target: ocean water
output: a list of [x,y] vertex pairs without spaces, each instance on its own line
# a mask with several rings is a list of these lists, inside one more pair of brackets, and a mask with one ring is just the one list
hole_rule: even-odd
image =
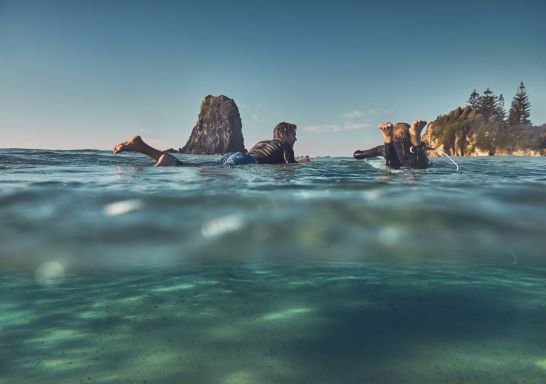
[[[151,160],[139,154],[114,155],[105,151],[59,151],[0,148],[0,383],[546,383],[546,159],[518,157],[458,158],[459,171],[446,159],[434,159],[434,166],[426,170],[386,170],[381,159],[358,161],[348,158],[317,158],[307,165],[281,166],[251,165],[236,167],[154,168]],[[202,160],[211,157],[179,155],[181,159]]]

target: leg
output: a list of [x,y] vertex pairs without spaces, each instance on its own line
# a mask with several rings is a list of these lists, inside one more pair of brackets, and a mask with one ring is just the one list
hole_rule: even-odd
[[163,154],[157,161],[155,165],[156,167],[161,166],[174,166],[181,165],[177,159],[173,156],[168,154]]
[[421,132],[427,122],[423,120],[417,120],[412,123],[409,129],[410,139],[412,146],[410,150],[412,154],[409,159],[410,165],[414,168],[423,169],[428,167],[429,161],[421,141]]
[[389,122],[384,122],[378,125],[378,127],[382,133],[384,139],[384,143],[388,144],[392,142],[393,138],[393,124]]
[[256,159],[246,153],[240,152],[230,153],[226,160],[224,164],[227,165],[240,165],[253,164],[257,164]]
[[426,121],[422,120],[415,120],[411,125],[409,129],[410,140],[412,145],[415,146],[419,146],[421,143],[421,132],[427,123]]
[[173,156],[169,154],[166,154],[150,146],[143,141],[140,136],[135,136],[125,142],[120,143],[116,145],[113,151],[115,154],[126,151],[129,152],[136,152],[144,154],[152,158],[156,161],[156,166],[167,166],[180,165],[180,162]]
[[389,167],[397,169],[401,167],[401,163],[395,148],[393,141],[393,124],[389,122],[383,122],[378,127],[383,134],[384,142],[384,149],[386,164]]
[[393,128],[393,144],[395,148],[397,155],[401,165],[404,166],[408,165],[411,144],[409,136],[409,131],[410,125],[404,122],[400,122],[395,124]]
[[395,146],[393,142],[389,142],[391,143],[385,143],[384,145],[385,157],[385,161],[387,166],[394,169],[398,169],[403,165],[401,161],[400,160],[398,153]]

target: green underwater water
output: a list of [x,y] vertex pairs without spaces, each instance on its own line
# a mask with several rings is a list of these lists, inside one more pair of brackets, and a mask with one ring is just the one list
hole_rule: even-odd
[[546,379],[546,297],[545,270],[518,266],[467,265],[440,263],[321,263],[300,265],[258,264],[233,265],[219,264],[91,272],[39,283],[33,275],[12,274],[0,280],[0,383],[364,383],[439,383],[544,383]]
[[[429,169],[390,171],[381,159],[358,161],[347,158],[312,159],[311,163],[294,167],[255,165],[232,167],[153,168],[151,160],[135,154],[115,156],[105,151],[57,151],[0,148],[0,383],[215,383],[226,384],[261,383],[546,383],[546,162],[545,158],[459,158],[459,171],[450,163],[436,158]],[[210,160],[196,155],[188,160]]]

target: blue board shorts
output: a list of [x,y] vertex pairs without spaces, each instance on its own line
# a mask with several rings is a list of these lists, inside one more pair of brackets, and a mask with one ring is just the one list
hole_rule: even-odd
[[246,153],[240,152],[231,152],[223,155],[215,160],[210,162],[202,163],[202,165],[239,165],[254,164],[258,164],[255,158]]

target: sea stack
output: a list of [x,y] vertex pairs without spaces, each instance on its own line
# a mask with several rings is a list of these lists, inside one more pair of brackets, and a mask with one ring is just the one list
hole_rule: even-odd
[[184,147],[179,149],[180,153],[197,154],[223,154],[229,152],[246,152],[244,145],[244,139],[242,133],[242,124],[239,112],[234,100],[223,95],[217,96],[208,95],[204,99],[201,104],[197,123],[193,129],[190,137]]

